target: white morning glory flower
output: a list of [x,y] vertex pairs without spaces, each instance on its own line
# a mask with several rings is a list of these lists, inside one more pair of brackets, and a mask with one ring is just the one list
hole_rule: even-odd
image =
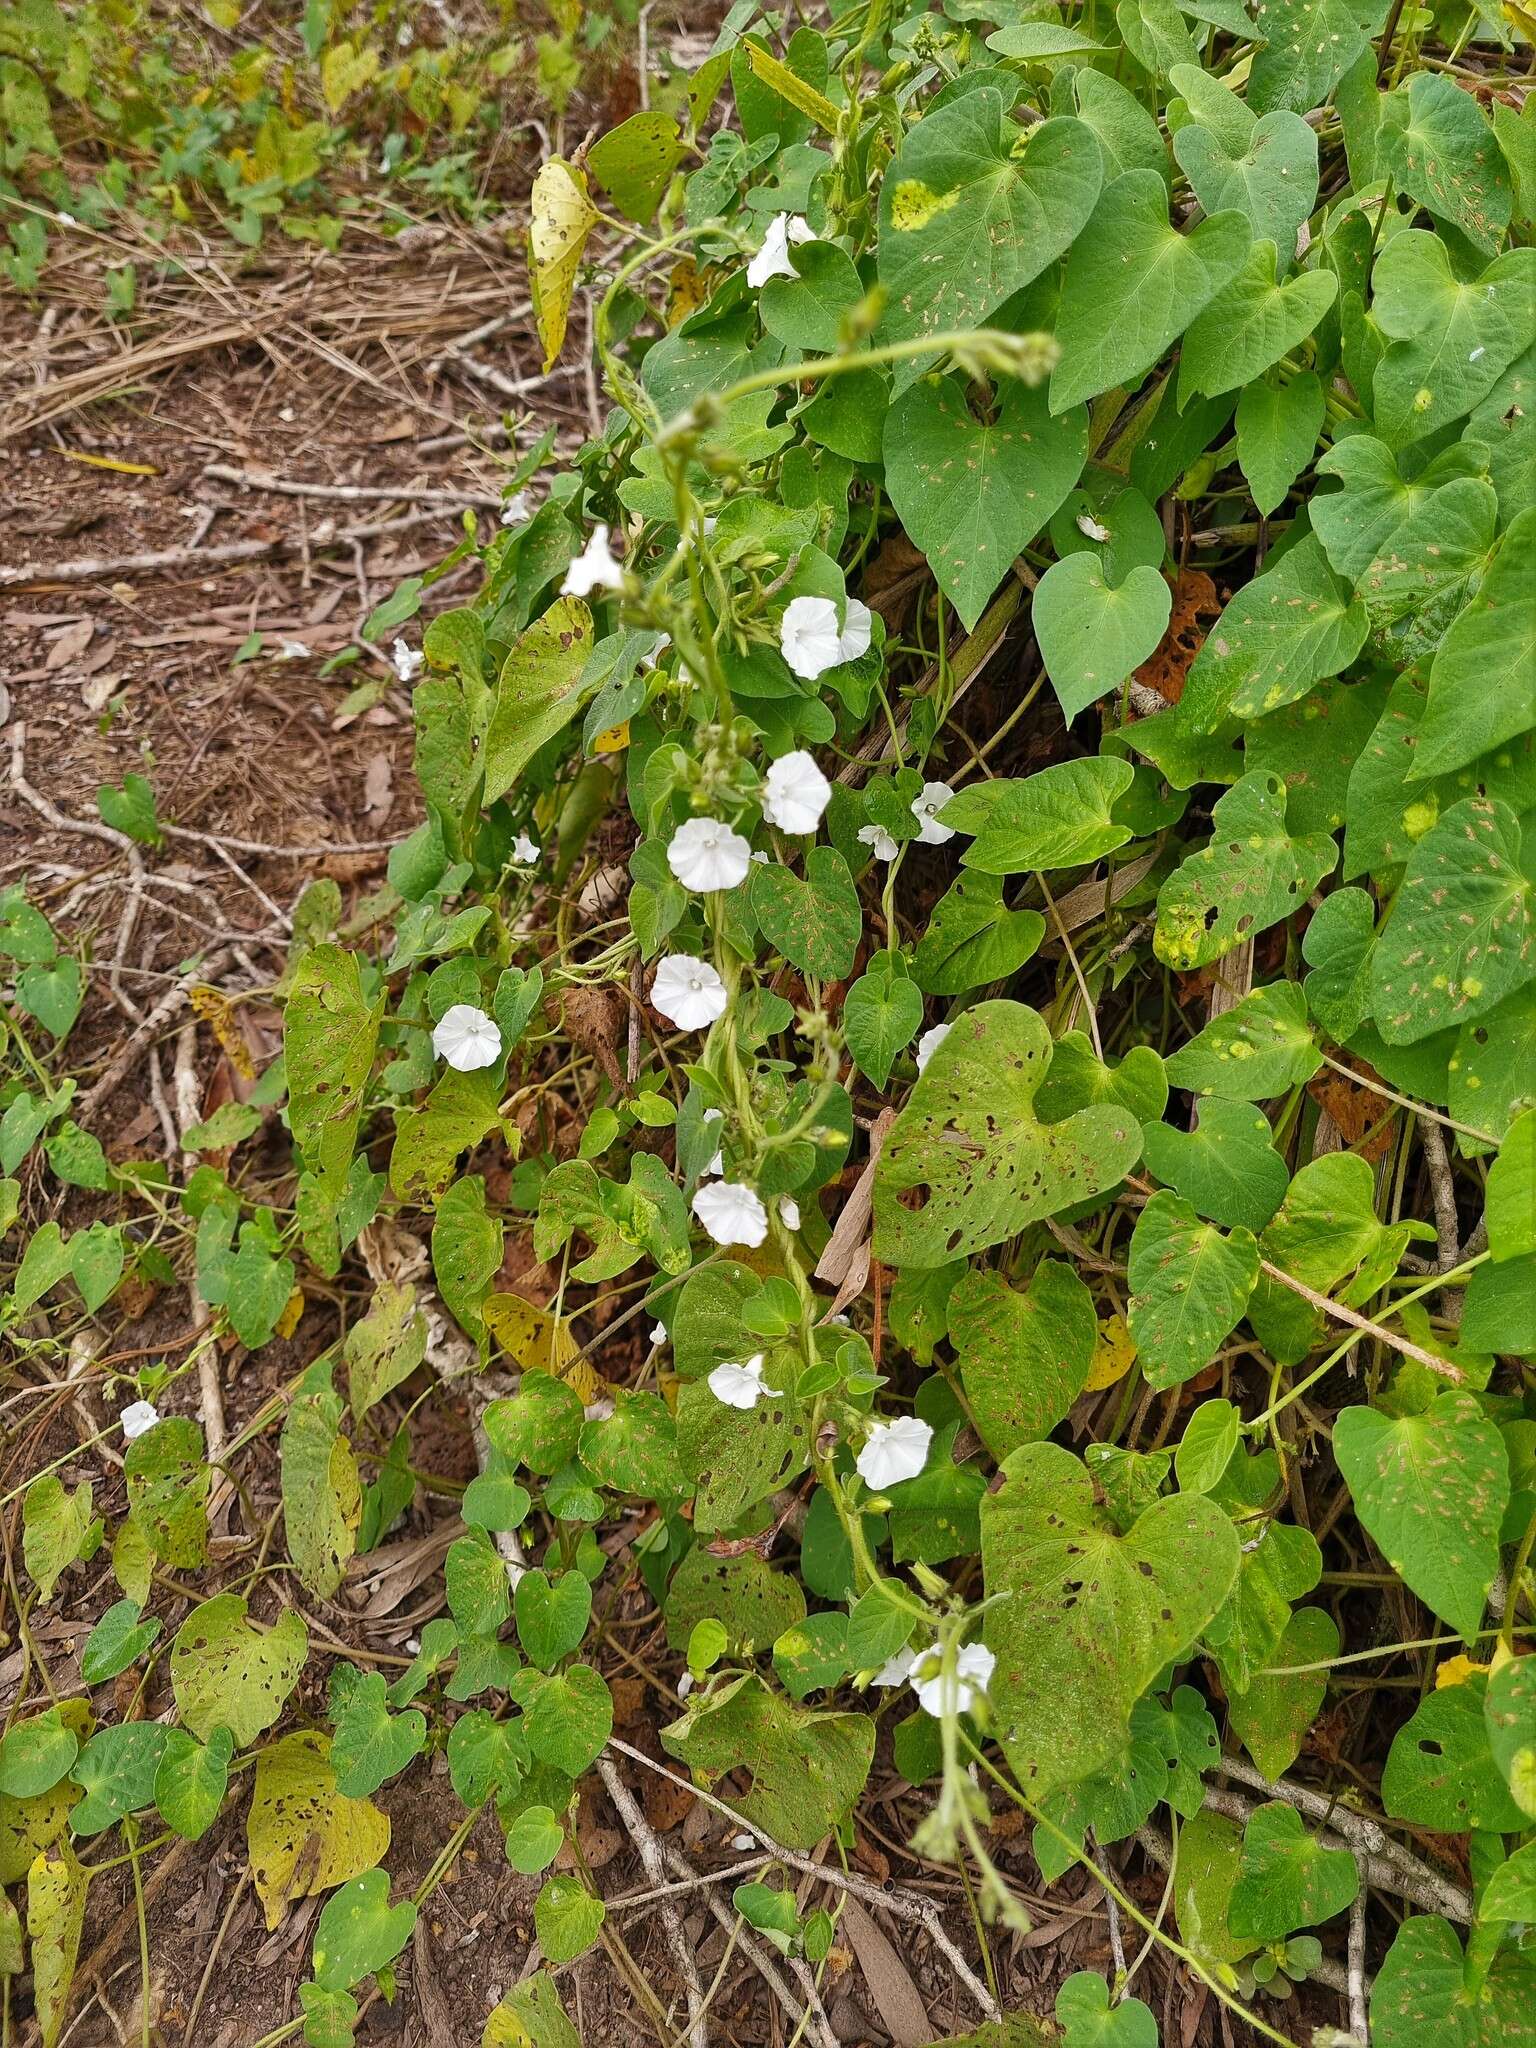
[[662,1015],[681,1029],[693,1030],[706,1028],[722,1016],[727,1006],[727,993],[720,975],[712,963],[689,956],[668,954],[657,966],[651,993],[652,1004]]
[[952,1028],[950,1022],[943,1022],[932,1027],[923,1033],[918,1042],[916,1053],[916,1063],[919,1074],[924,1072],[931,1058]]
[[751,851],[748,841],[722,820],[698,816],[685,821],[674,834],[666,850],[670,870],[684,887],[694,893],[725,891],[738,886],[748,873]]
[[[723,1149],[717,1149],[702,1171],[701,1179],[723,1175],[725,1171]],[[718,1108],[710,1108],[703,1111],[701,1122],[706,1127],[723,1122],[723,1111]]]
[[781,1222],[790,1232],[797,1232],[801,1226],[801,1213],[798,1203],[787,1195],[780,1198],[778,1209]]
[[926,781],[920,793],[912,802],[910,808],[920,827],[919,838],[920,843],[931,845],[943,844],[954,837],[956,828],[940,823],[936,815],[955,795],[950,786],[941,781]]
[[527,491],[520,489],[505,501],[501,515],[501,524],[505,527],[512,527],[527,522],[531,515],[530,501]]
[[500,1028],[491,1017],[474,1005],[457,1003],[448,1009],[432,1033],[433,1052],[457,1072],[472,1072],[491,1066],[500,1056],[502,1045]]
[[714,1397],[725,1405],[745,1411],[753,1408],[762,1396],[777,1397],[781,1391],[767,1386],[763,1381],[764,1355],[760,1353],[754,1355],[743,1364],[723,1363],[708,1375],[707,1384]]
[[876,1423],[856,1458],[856,1469],[872,1492],[879,1493],[889,1487],[917,1477],[925,1467],[933,1434],[931,1425],[914,1416],[902,1416],[888,1423]]
[[752,288],[758,289],[774,276],[797,278],[798,274],[789,255],[790,244],[801,244],[817,239],[804,216],[782,212],[775,215],[770,222],[762,245],[747,267],[747,281]]
[[405,685],[411,683],[423,667],[425,658],[421,652],[411,649],[403,638],[397,636],[392,647],[392,662],[398,680]]
[[872,613],[857,599],[846,600],[845,622],[840,625],[837,605],[830,598],[802,595],[791,600],[781,617],[780,650],[791,671],[803,679],[813,680],[830,669],[860,658],[870,647],[872,635]]
[[794,834],[808,834],[815,831],[830,800],[831,786],[810,753],[805,750],[796,750],[775,760],[768,769],[763,788],[762,810],[769,822],[784,831]]
[[586,597],[596,588],[618,591],[625,585],[622,564],[614,558],[609,547],[610,527],[600,522],[593,529],[583,554],[571,562],[560,587],[560,595]]
[[131,1442],[142,1436],[157,1425],[161,1419],[157,1410],[149,1401],[140,1399],[124,1407],[120,1414],[119,1420],[125,1440]]
[[910,1646],[904,1646],[891,1656],[874,1675],[871,1682],[875,1687],[889,1688],[905,1684],[917,1661],[918,1653]]
[[540,859],[542,848],[525,833],[519,833],[514,840],[511,857],[514,863],[528,865],[532,864]]
[[[995,1667],[995,1654],[982,1644],[967,1644],[959,1650],[954,1671],[913,1678],[913,1689],[921,1707],[932,1716],[940,1717],[948,1710],[963,1714],[971,1710],[978,1696],[985,1692]],[[938,1653],[930,1651],[923,1661],[926,1665]]]
[[725,1181],[712,1181],[696,1189],[691,1205],[694,1214],[712,1239],[721,1246],[742,1245],[753,1248],[762,1245],[767,1232],[767,1213],[755,1191],[742,1184]]
[[884,863],[894,859],[899,851],[899,842],[884,826],[873,823],[860,828],[856,835],[857,840],[870,848],[874,857]]
[[311,649],[305,642],[295,639],[282,639],[279,643],[277,658],[284,661],[307,659],[311,657]]
[[1107,542],[1111,537],[1110,529],[1088,512],[1084,512],[1077,515],[1075,523],[1078,529],[1086,537],[1098,543]]

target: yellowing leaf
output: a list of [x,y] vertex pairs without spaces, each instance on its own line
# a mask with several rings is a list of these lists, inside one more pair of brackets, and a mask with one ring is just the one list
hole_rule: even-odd
[[538,331],[544,348],[544,368],[547,372],[558,356],[563,343],[576,274],[587,238],[599,218],[588,197],[585,176],[560,158],[551,158],[539,171],[532,189],[529,246],[530,278]]
[[1100,1325],[1085,1391],[1099,1391],[1119,1382],[1137,1357],[1137,1348],[1121,1315],[1116,1314],[1104,1319]]
[[370,47],[356,47],[349,41],[342,41],[327,51],[321,65],[321,87],[328,109],[333,115],[378,72],[380,64],[378,52]]
[[1486,1664],[1478,1663],[1461,1653],[1441,1663],[1436,1670],[1434,1689],[1438,1690],[1467,1684],[1474,1674],[1486,1673],[1490,1667]]
[[[33,1864],[64,1832],[69,1811],[78,1799],[78,1788],[67,1776],[49,1791],[26,1799],[0,1793],[0,1886],[18,1883],[26,1877]],[[59,1709],[60,1719],[84,1744],[94,1730],[94,1719],[87,1699],[64,1700]]]
[[483,1319],[496,1344],[525,1370],[540,1371],[564,1378],[579,1349],[568,1324],[514,1294],[492,1294],[482,1306]]
[[67,459],[97,468],[130,475],[157,475],[163,473],[154,466],[73,450],[62,450]]
[[32,1949],[35,2004],[44,2048],[54,2048],[61,2035],[81,1939],[89,1878],[67,1845],[54,1857],[39,1854],[27,1876],[27,1927]]
[[237,1073],[247,1080],[254,1079],[255,1069],[250,1052],[235,1020],[234,1007],[222,993],[215,988],[198,984],[188,990],[188,1000],[197,1017],[207,1024]]
[[286,1339],[293,1335],[301,1321],[306,1303],[306,1297],[301,1286],[296,1285],[276,1323],[274,1333],[277,1337]]
[[608,755],[622,751],[627,748],[630,742],[630,731],[629,720],[625,721],[597,735],[592,750],[598,756]]
[[338,1793],[330,1760],[331,1738],[315,1731],[296,1731],[259,1754],[246,1832],[251,1875],[264,1907],[268,1929],[276,1928],[291,1901],[333,1888],[379,1864],[390,1841],[390,1821],[370,1800],[348,1798]]
[[812,119],[828,133],[836,133],[840,111],[831,100],[766,51],[749,42],[746,47],[749,62],[755,75],[788,103]]

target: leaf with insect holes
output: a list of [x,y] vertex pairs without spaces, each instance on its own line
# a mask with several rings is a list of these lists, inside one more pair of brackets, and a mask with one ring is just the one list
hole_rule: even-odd
[[1012,1287],[996,1274],[975,1270],[965,1275],[949,1296],[949,1334],[958,1354],[967,1403],[976,1426],[993,1455],[1001,1458],[1021,1444],[1042,1438],[1062,1420],[1087,1383],[1099,1332],[1091,1294],[1073,1269],[1058,1259],[1043,1259],[1025,1290]]
[[875,1170],[875,1256],[895,1266],[935,1267],[1016,1235],[1028,1222],[1056,1214],[1113,1186],[1141,1154],[1140,1126],[1128,1111],[1106,1104],[1093,1105],[1049,1126],[1037,1121],[1033,1100],[1049,1062],[1052,1042],[1042,1018],[1022,1004],[993,1000],[976,1005],[957,1020],[933,1054],[890,1133]]
[[746,1819],[768,1830],[788,1848],[812,1849],[854,1804],[866,1783],[874,1751],[875,1723],[864,1714],[815,1712],[794,1706],[749,1673],[692,1702],[686,1717],[661,1728],[661,1741],[668,1753],[686,1764],[706,1787],[731,1772],[739,1772],[744,1789],[727,1797]]
[[290,986],[284,1018],[284,1047],[289,1094],[289,1114],[295,1142],[309,1172],[334,1199],[344,1191],[353,1155],[382,1014],[382,1001],[372,1004],[364,997],[358,957],[329,943],[312,949],[301,958]]
[[1486,1971],[1479,1969],[1475,1996],[1468,1991],[1469,1963],[1455,1928],[1443,1919],[1417,1915],[1403,1921],[1375,1979],[1370,1998],[1370,2037],[1375,2048],[1421,2048],[1430,2040],[1439,2048],[1504,2048],[1526,2032],[1536,1993],[1536,1962],[1509,1944],[1495,1952]]
[[220,1594],[195,1607],[180,1627],[171,1649],[171,1685],[183,1723],[206,1742],[216,1728],[227,1727],[244,1748],[276,1721],[303,1670],[308,1650],[308,1630],[300,1614],[287,1608],[269,1630],[248,1623],[246,1600],[235,1594]]
[[1420,70],[1382,100],[1377,148],[1398,189],[1438,218],[1450,221],[1487,254],[1495,253],[1511,218],[1513,194],[1510,176],[1487,119],[1476,98],[1444,74]]
[[1190,1204],[1165,1190],[1155,1195],[1139,1216],[1130,1246],[1129,1276],[1132,1292],[1128,1321],[1149,1386],[1159,1389],[1179,1385],[1207,1365],[1242,1317],[1259,1274],[1259,1250],[1251,1230],[1239,1227],[1225,1235],[1213,1225],[1202,1222]]
[[1285,828],[1286,788],[1278,777],[1257,769],[1241,778],[1212,808],[1212,836],[1207,846],[1188,856],[1162,886],[1158,896],[1153,948],[1158,959],[1184,973],[1208,964],[1302,908],[1313,890],[1336,863],[1339,849],[1326,831],[1293,838]]
[[331,1739],[318,1732],[301,1730],[284,1736],[258,1753],[246,1834],[251,1875],[270,1930],[276,1928],[292,1901],[334,1888],[378,1864],[389,1846],[390,1822],[369,1800],[347,1798],[338,1791],[330,1759]]
[[1440,1619],[1468,1638],[1478,1627],[1498,1563],[1500,1526],[1510,1489],[1508,1458],[1502,1436],[1469,1392],[1450,1390],[1439,1394],[1423,1413],[1390,1416],[1360,1405],[1344,1408],[1335,1421],[1333,1448],[1362,1524],[1391,1566]]
[[906,135],[882,179],[879,206],[879,269],[887,303],[880,335],[894,341],[978,324],[1070,247],[1092,213],[1102,178],[1100,154],[1089,129],[1071,118],[1050,119],[1022,132],[1005,112],[1002,95],[990,86],[979,87],[924,116]]
[[1346,0],[1268,0],[1264,14],[1265,43],[1254,53],[1247,96],[1250,107],[1261,114],[1282,107],[1303,115],[1322,105],[1345,72],[1366,47],[1359,11]]
[[1484,1709],[1486,1679],[1476,1672],[1464,1684],[1445,1686],[1427,1695],[1393,1738],[1381,1784],[1383,1808],[1391,1818],[1447,1833],[1462,1833],[1472,1829],[1497,1832],[1517,1831],[1525,1825],[1525,1816],[1512,1798],[1492,1751]]
[[1219,737],[1234,731],[1241,720],[1261,717],[1305,696],[1319,680],[1340,672],[1358,655],[1368,629],[1367,613],[1348,583],[1334,574],[1316,536],[1310,534],[1233,595],[1196,656],[1174,716],[1179,731],[1191,737]]
[[1012,563],[1042,528],[1076,483],[1087,457],[1089,423],[1082,407],[1053,418],[1044,389],[1009,379],[997,393],[994,418],[982,420],[972,409],[965,387],[954,377],[929,377],[914,384],[891,406],[884,425],[886,489],[911,541],[925,554],[941,588],[970,631]]
[[27,1925],[33,1977],[32,1993],[43,2048],[56,2048],[62,2035],[83,1928],[86,1903],[91,1878],[66,1845],[58,1854],[41,1853],[27,1873]]
[[1480,1017],[1532,977],[1534,950],[1530,884],[1523,872],[1520,822],[1504,802],[1471,796],[1452,806],[1417,844],[1408,858],[1404,880],[1378,938],[1372,961],[1372,1009],[1378,1027],[1388,1044],[1410,1044],[1436,1031]]
[[[626,218],[642,227],[654,216],[676,169],[689,152],[674,117],[658,110],[641,110],[601,136],[585,155],[586,167]],[[553,224],[546,225],[553,240]],[[568,207],[572,195],[564,194]]]
[[501,797],[520,776],[537,751],[570,723],[591,691],[586,675],[595,635],[591,613],[579,597],[561,596],[515,640],[503,663],[494,694],[484,749],[485,802]]
[[998,1662],[989,1690],[998,1736],[1020,1783],[1031,1795],[1088,1774],[1124,1744],[1132,1707],[1163,1667],[1193,1642],[1225,1598],[1238,1568],[1239,1538],[1224,1511],[1203,1495],[1157,1499],[1123,1535],[1095,1502],[1095,1484],[1082,1462],[1059,1445],[1044,1442],[1025,1445],[1003,1462],[1001,1487],[982,1500],[982,1554],[989,1602],[984,1631]]
[[585,175],[557,156],[545,161],[535,178],[530,201],[529,274],[536,321],[544,353],[542,368],[547,373],[561,352],[576,278],[586,242],[599,217],[588,196]]

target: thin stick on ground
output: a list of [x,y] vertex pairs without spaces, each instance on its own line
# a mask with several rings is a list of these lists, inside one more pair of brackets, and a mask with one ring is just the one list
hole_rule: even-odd
[[816,1862],[813,1858],[783,1847],[765,1830],[725,1802],[672,1771],[616,1736],[610,1736],[608,1746],[684,1789],[757,1840],[779,1861],[847,1892],[876,1909],[886,1911],[905,1922],[925,1928],[987,2019],[1001,2019],[1001,2009],[944,1927],[936,1904],[898,1889],[890,1891],[848,1872]]
[[[841,2048],[821,2001],[813,1976],[804,1963],[796,1962],[791,1965],[807,1999],[803,2006],[790,1990],[780,1969],[762,1944],[756,1940],[733,1907],[728,1906],[713,1889],[706,1889],[703,1903],[756,1969],[797,2028],[810,2027],[819,2048]],[[690,1868],[679,1850],[670,1844],[665,1846],[666,1863],[680,1874]]]
[[[666,1864],[656,1836],[614,1762],[605,1755],[597,1760],[597,1769],[610,1798],[638,1852],[647,1875],[654,1885],[666,1885]],[[687,2038],[691,2048],[709,2048],[703,1991],[697,1967],[675,1899],[661,1895],[655,1903],[685,1988],[690,2018]]]

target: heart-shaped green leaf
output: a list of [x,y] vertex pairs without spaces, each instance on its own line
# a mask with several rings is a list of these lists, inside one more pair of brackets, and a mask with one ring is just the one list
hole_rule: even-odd
[[789,1848],[812,1848],[852,1806],[865,1785],[874,1751],[875,1723],[860,1713],[818,1713],[798,1708],[749,1674],[694,1703],[686,1717],[661,1729],[663,1747],[690,1767],[706,1786],[733,1771],[745,1775],[747,1788],[731,1800],[747,1819],[769,1830]]
[[948,1314],[950,1335],[960,1357],[965,1393],[976,1425],[991,1452],[1000,1459],[1022,1444],[1044,1437],[1064,1417],[1087,1382],[1099,1331],[1091,1293],[1071,1267],[1057,1259],[1041,1260],[1027,1289],[1011,1288],[998,1274],[971,1270],[951,1292]]
[[1087,551],[1075,551],[1051,566],[1042,577],[1032,599],[1031,617],[1044,664],[1065,716],[1070,719],[1100,697],[1117,688],[1156,650],[1167,628],[1172,600],[1169,587],[1157,569],[1143,565],[1133,568],[1118,587],[1109,586],[1101,560]]
[[1037,1121],[1033,1098],[1050,1059],[1051,1036],[1038,1014],[1015,1002],[980,1003],[957,1020],[932,1056],[886,1141],[875,1172],[875,1256],[895,1266],[935,1267],[1015,1235],[1027,1222],[1055,1214],[1112,1186],[1140,1155],[1140,1126],[1127,1111],[1106,1105],[1093,1106],[1050,1126]]
[[1296,1809],[1279,1800],[1256,1807],[1246,1823],[1241,1862],[1228,1907],[1228,1923],[1232,1934],[1241,1940],[1273,1941],[1329,1919],[1352,1903],[1359,1889],[1359,1872],[1352,1851],[1325,1848],[1318,1836],[1309,1832]]
[[1087,414],[1081,407],[1053,419],[1044,389],[1010,380],[999,392],[994,418],[984,421],[972,411],[964,386],[954,377],[933,377],[914,384],[890,409],[884,427],[885,485],[910,539],[927,557],[936,578],[969,632],[1014,560],[1042,528],[1079,478],[1088,453]]
[[306,1662],[309,1632],[300,1614],[288,1607],[268,1630],[247,1621],[247,1601],[234,1594],[220,1594],[196,1607],[179,1629],[171,1650],[171,1684],[184,1725],[206,1742],[218,1727],[231,1731],[237,1744],[245,1747],[276,1721]]
[[337,1890],[322,1909],[313,1941],[313,1965],[316,1982],[325,1990],[345,1990],[360,1983],[367,1975],[383,1970],[403,1950],[414,1929],[418,1909],[409,1899],[389,1905],[390,1879],[383,1869],[373,1869],[359,1874]]
[[1391,1416],[1361,1405],[1343,1409],[1334,1422],[1334,1451],[1361,1521],[1392,1567],[1441,1619],[1470,1639],[1481,1623],[1485,1600],[1498,1564],[1498,1535],[1509,1492],[1508,1457],[1501,1434],[1470,1393],[1447,1390],[1421,1413]]
[[989,1689],[999,1736],[1020,1782],[1030,1793],[1083,1776],[1107,1759],[1125,1740],[1131,1709],[1159,1672],[1195,1639],[1224,1600],[1237,1571],[1240,1542],[1228,1517],[1205,1495],[1155,1500],[1123,1536],[1096,1503],[1093,1479],[1078,1458],[1049,1442],[1026,1445],[1003,1462],[1003,1486],[982,1502],[982,1551],[988,1595],[986,1637],[999,1662]]
[[552,1580],[543,1570],[528,1570],[519,1579],[513,1596],[518,1638],[528,1659],[547,1671],[581,1644],[591,1613],[591,1586],[581,1571],[567,1570]]
[[1239,1227],[1226,1236],[1213,1225],[1201,1221],[1191,1204],[1165,1190],[1155,1195],[1139,1216],[1130,1246],[1129,1273],[1132,1292],[1128,1321],[1148,1383],[1158,1389],[1179,1385],[1208,1364],[1244,1313],[1259,1274],[1259,1250],[1252,1231]]

